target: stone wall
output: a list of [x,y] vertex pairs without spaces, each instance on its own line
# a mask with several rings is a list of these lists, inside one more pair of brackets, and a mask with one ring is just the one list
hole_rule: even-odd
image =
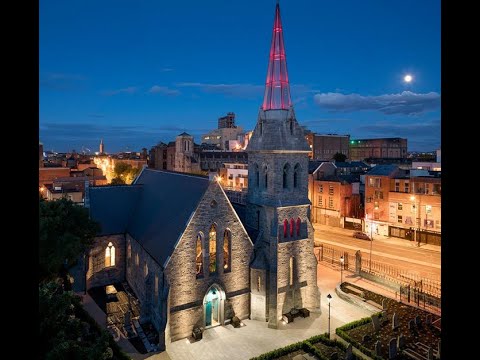
[[[124,281],[125,277],[125,237],[122,233],[118,235],[100,236],[95,238],[94,246],[90,251],[88,255],[87,284],[87,289],[94,287],[110,285],[111,284]],[[105,267],[105,261],[106,249],[108,245],[110,241],[115,248],[115,266]]]
[[[140,322],[143,323],[147,321],[151,321],[158,331],[162,333],[166,321],[164,311],[162,311],[163,306],[162,301],[166,301],[162,297],[164,282],[163,271],[156,261],[149,255],[139,243],[128,234],[126,236],[126,249],[127,254],[126,259],[127,268],[126,273],[126,278],[130,286],[135,293],[140,302],[141,308]],[[149,272],[145,275],[145,264]],[[138,254],[138,264],[135,262]],[[157,286],[154,285],[158,282]]]
[[[252,256],[253,246],[245,230],[220,186],[216,183],[212,182],[204,195],[183,234],[166,266],[166,273],[170,287],[170,320],[170,336],[173,341],[189,336],[194,326],[199,324],[204,327],[203,310],[203,300],[209,287],[215,283],[225,292],[227,299],[250,293],[250,273],[249,264]],[[217,273],[209,274],[208,238],[209,230],[212,223],[216,223],[217,257]],[[223,267],[218,265],[223,263],[223,234],[227,228],[231,233],[231,271],[224,274]],[[196,240],[199,233],[203,235],[203,250],[204,272],[202,277],[196,278]],[[234,312],[241,315],[250,313],[249,300],[248,295],[246,300],[236,300],[232,303]],[[220,321],[228,320],[221,313]]]

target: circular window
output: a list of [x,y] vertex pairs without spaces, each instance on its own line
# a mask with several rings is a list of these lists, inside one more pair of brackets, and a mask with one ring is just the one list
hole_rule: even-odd
[[214,200],[212,200],[210,204],[211,207],[214,208],[217,206],[217,202]]

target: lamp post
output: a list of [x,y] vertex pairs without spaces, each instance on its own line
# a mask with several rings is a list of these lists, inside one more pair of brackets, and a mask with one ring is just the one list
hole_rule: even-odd
[[[369,224],[370,230],[370,246],[369,263],[369,270],[371,273],[371,265],[372,247],[373,238],[372,231],[372,221],[370,221],[370,226]],[[366,214],[366,219],[368,219],[368,214]]]
[[343,254],[340,258],[341,267],[340,265],[341,273],[341,282],[340,284],[344,283],[343,282],[343,273],[344,261],[344,257]]
[[[410,199],[413,203],[414,209],[414,242],[417,242],[416,230],[417,226],[417,208],[415,200],[416,200],[415,196],[411,194]],[[417,246],[419,246],[419,242],[418,241]]]
[[327,296],[329,312],[328,315],[328,330],[329,340],[330,338],[330,305],[332,297],[329,293]]

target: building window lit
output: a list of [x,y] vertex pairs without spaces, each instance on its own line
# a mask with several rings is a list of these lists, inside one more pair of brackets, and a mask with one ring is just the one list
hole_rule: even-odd
[[197,234],[196,245],[196,277],[198,278],[203,277],[203,259],[202,242],[202,238],[201,234]]
[[147,277],[148,273],[148,266],[147,262],[145,262],[144,267],[144,276]]
[[259,276],[257,276],[257,292],[260,292],[261,286],[261,277]]
[[223,254],[224,258],[223,261],[223,265],[224,273],[226,272],[230,272],[231,270],[231,233],[228,229],[224,231],[223,248]]
[[129,260],[131,257],[131,244],[132,243],[128,242],[127,251],[127,256]]
[[322,196],[318,196],[318,206],[322,207],[323,205],[323,200]]
[[403,222],[402,219],[402,215],[398,215],[397,217],[397,221],[398,223],[402,223]]
[[135,262],[136,266],[139,266],[139,257],[138,252],[135,257]]
[[333,202],[333,197],[329,197],[328,207],[331,208],[333,208],[334,207]]
[[109,242],[107,247],[105,251],[105,267],[108,267],[115,266],[115,248],[112,243],[113,242]]
[[397,205],[397,209],[400,210],[404,209],[403,208],[403,204],[402,203],[398,203]]
[[334,186],[333,185],[329,185],[329,195],[333,195],[334,193]]
[[215,224],[212,224],[210,228],[209,235],[209,272],[212,274],[216,272],[216,228]]

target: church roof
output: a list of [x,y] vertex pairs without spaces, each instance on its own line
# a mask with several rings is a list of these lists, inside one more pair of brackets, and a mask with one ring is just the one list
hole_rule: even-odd
[[141,185],[135,185],[125,186],[119,185],[117,186],[105,186],[89,187],[90,207],[90,217],[100,223],[101,227],[101,232],[97,235],[107,235],[125,233],[129,221],[137,204],[143,189]]
[[128,233],[145,248],[145,249],[160,265],[164,264],[166,259],[172,254],[175,244],[185,229],[189,219],[209,185],[209,181],[207,177],[192,176],[178,173],[161,171],[145,168],[136,180],[134,185],[126,186],[112,186],[90,187],[90,217],[101,223],[101,232],[97,235],[103,235]]
[[162,266],[168,257],[172,254],[175,244],[185,229],[190,217],[209,186],[209,181],[207,177],[192,176],[185,174],[166,172],[145,168],[138,178],[135,183],[143,186],[143,192],[136,207],[134,214],[127,228],[127,232],[146,249],[145,250]]

